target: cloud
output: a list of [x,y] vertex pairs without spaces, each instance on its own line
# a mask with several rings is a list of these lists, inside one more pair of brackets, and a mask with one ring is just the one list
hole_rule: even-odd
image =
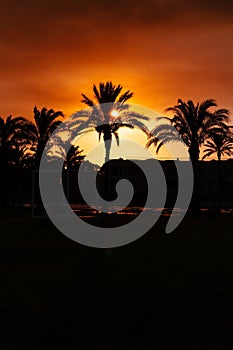
[[128,0],[119,0],[115,2],[107,0],[92,1],[68,0],[24,0],[18,1],[2,0],[0,16],[0,101],[1,99],[0,113],[30,114],[34,103],[44,104],[70,111],[80,104],[80,92],[91,92],[92,84],[101,80],[112,79],[135,91],[135,102],[146,103],[151,107],[157,108],[161,111],[179,97],[189,94],[189,98],[200,98],[209,91],[211,97],[219,98],[230,108],[232,85],[232,65],[233,53],[231,41],[233,33],[232,19],[233,1],[218,1],[146,0],[142,1]]

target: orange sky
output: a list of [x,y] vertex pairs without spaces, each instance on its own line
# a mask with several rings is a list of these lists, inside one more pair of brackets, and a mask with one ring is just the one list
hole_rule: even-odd
[[32,109],[35,104],[40,108],[44,106],[62,110],[68,115],[80,107],[80,92],[91,95],[92,84],[101,81],[111,80],[135,92],[132,102],[154,109],[161,114],[167,106],[175,104],[178,98],[200,100],[211,97],[216,98],[219,106],[233,110],[233,71],[232,67],[233,57],[233,4],[232,0],[220,1],[145,0],[141,1],[128,0],[110,1],[102,0],[96,1],[62,0],[24,0],[18,1],[2,0],[0,14],[0,115],[4,117],[10,114],[32,118]]
[[[192,0],[188,1],[178,0],[118,0],[117,2],[109,0],[89,0],[85,1],[75,0],[2,0],[0,11],[0,116],[5,117],[10,114],[14,116],[23,115],[31,120],[33,106],[52,108],[63,111],[68,116],[81,107],[81,91],[91,97],[93,83],[110,80],[117,84],[121,84],[135,93],[130,102],[145,106],[162,114],[166,107],[174,105],[178,98],[192,99],[196,102],[208,98],[215,98],[219,106],[233,110],[233,47],[232,43],[233,33],[233,0]],[[85,152],[90,144],[96,145],[98,141],[95,134],[90,141],[84,141]],[[139,134],[135,134],[132,139],[140,139]],[[113,156],[118,154],[113,150]],[[181,157],[186,155],[181,152]]]

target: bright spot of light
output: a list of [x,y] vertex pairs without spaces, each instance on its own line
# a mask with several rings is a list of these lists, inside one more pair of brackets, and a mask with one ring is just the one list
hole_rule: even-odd
[[119,114],[117,110],[112,110],[111,112],[111,116],[115,118],[116,118],[120,115]]

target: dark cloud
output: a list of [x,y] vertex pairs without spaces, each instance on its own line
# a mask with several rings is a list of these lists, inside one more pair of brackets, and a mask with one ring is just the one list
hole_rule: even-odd
[[169,31],[175,28],[183,27],[198,26],[204,27],[210,25],[221,23],[225,24],[232,20],[233,6],[233,0],[217,1],[213,1],[207,0],[203,1],[161,0],[146,0],[142,1],[128,0],[109,1],[109,0],[90,1],[68,0],[33,0],[9,1],[1,0],[0,23],[0,32],[2,44],[22,50],[34,47],[40,49],[53,48],[57,49],[58,44],[65,50],[76,45],[80,47],[89,45],[102,44],[103,40],[113,39],[117,38],[123,41],[128,35],[128,29],[133,28],[137,31],[141,26],[153,29]]
[[193,0],[189,1],[183,0],[143,0],[139,1],[131,0],[120,0],[116,1],[102,0],[88,0],[84,1],[76,0],[33,0],[10,1],[3,0],[1,3],[1,19],[11,23],[26,20],[24,24],[36,25],[47,24],[49,27],[50,21],[62,19],[66,17],[70,19],[75,18],[79,21],[83,16],[86,20],[95,21],[101,26],[114,20],[116,26],[125,22],[146,23],[155,24],[162,21],[175,20],[179,21],[186,20],[193,17],[201,21],[203,15],[207,22],[214,17],[221,19],[232,16],[233,6],[233,0],[227,0],[222,1],[218,0]]
[[[188,0],[120,0],[116,1],[106,0],[43,0],[7,0],[2,0],[0,7],[0,100],[3,101],[0,108],[17,111],[17,105],[21,108],[27,103],[35,104],[36,101],[55,104],[64,106],[78,100],[81,90],[101,79],[116,79],[134,89],[138,89],[137,95],[141,94],[147,103],[153,100],[152,94],[157,95],[167,90],[172,97],[181,89],[180,95],[187,91],[197,94],[197,90],[206,92],[208,86],[211,94],[217,94],[218,81],[221,86],[220,94],[228,96],[226,101],[230,101],[230,88],[232,84],[231,64],[233,57],[231,40],[233,33],[232,19],[233,15],[233,1]],[[158,102],[165,105],[166,96],[160,96]],[[189,77],[192,77],[193,86],[188,89]],[[224,80],[220,77],[224,77],[227,91],[224,87]],[[142,81],[144,86],[140,92]],[[203,81],[206,75],[208,81]],[[156,90],[152,84],[157,84]],[[71,89],[76,89],[74,94]]]

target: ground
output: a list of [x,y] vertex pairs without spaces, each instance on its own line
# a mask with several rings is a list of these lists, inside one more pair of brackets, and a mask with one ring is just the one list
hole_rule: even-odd
[[232,349],[233,320],[232,313],[233,239],[232,228],[233,218],[202,217],[194,218],[187,216],[179,227],[173,234],[165,235],[164,229],[167,218],[163,216],[156,226],[142,238],[126,246],[109,250],[98,250],[84,247],[70,240],[57,231],[48,220],[32,218],[30,211],[1,212],[0,231],[1,248],[0,257],[1,286],[0,291],[0,350],[49,348],[54,349],[90,348],[103,350],[128,349],[140,348],[145,349],[187,350],[200,349],[210,350],[221,349]]

